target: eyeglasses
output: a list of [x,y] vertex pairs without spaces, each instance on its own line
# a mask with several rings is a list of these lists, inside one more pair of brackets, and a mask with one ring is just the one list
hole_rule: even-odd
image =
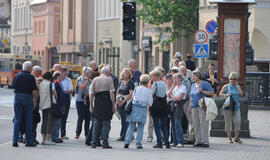
[[234,81],[238,79],[229,78],[231,79],[228,80],[234,80]]

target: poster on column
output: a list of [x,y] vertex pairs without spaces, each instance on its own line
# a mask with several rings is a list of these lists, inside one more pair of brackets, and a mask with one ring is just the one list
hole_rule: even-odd
[[223,64],[223,75],[226,77],[228,77],[231,72],[241,73],[240,72],[240,19],[238,19],[226,18],[224,21],[224,45]]

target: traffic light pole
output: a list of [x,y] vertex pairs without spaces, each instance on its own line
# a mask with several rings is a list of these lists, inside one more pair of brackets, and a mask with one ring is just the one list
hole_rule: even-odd
[[134,41],[130,41],[130,58],[133,59],[134,59]]

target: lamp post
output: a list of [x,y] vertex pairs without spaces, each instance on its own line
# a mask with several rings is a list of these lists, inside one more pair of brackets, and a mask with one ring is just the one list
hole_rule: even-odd
[[[52,45],[50,41],[47,42],[48,58],[48,69],[52,67],[50,66],[54,65],[52,64],[53,62],[53,57],[51,51]],[[49,57],[50,57],[51,58],[49,58]],[[49,60],[50,59],[50,62]]]

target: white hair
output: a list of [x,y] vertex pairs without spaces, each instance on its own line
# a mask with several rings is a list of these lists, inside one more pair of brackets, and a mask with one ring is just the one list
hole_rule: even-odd
[[136,60],[134,59],[130,59],[128,62],[128,64],[130,64],[134,62],[136,62]]
[[83,69],[83,76],[88,73],[92,71],[93,70],[89,67],[83,67],[82,71]]
[[108,74],[106,73],[110,72],[110,69],[107,67],[103,67],[101,70],[102,75],[103,74]]
[[63,67],[59,64],[54,64],[53,69],[56,69],[58,67]]
[[23,64],[22,71],[26,71],[30,68],[32,67],[32,62],[30,61],[25,61]]
[[40,72],[42,70],[40,66],[36,65],[34,66],[33,67],[33,71],[39,71]]

